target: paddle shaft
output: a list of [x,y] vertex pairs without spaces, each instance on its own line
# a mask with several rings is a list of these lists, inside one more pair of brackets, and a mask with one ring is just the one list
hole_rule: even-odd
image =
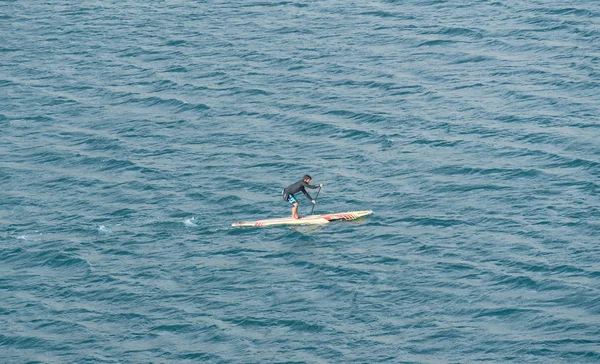
[[315,198],[315,204],[313,204],[311,211],[310,215],[311,214],[312,216],[314,209],[315,208],[319,193],[320,193],[321,187],[319,187],[319,189]]

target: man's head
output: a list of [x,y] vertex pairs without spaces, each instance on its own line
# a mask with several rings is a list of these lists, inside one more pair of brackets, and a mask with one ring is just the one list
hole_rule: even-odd
[[304,182],[309,183],[310,183],[310,182],[312,179],[310,175],[304,175],[303,180]]

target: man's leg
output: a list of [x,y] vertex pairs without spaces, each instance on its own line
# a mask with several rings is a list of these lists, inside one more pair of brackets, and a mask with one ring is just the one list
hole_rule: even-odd
[[297,214],[298,208],[298,202],[296,202],[293,204],[292,211],[292,217],[295,219],[299,219],[298,212]]

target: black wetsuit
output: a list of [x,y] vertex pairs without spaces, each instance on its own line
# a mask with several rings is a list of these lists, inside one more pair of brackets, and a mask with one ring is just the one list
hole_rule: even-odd
[[301,191],[308,199],[312,201],[313,199],[308,193],[305,188],[308,187],[306,188],[316,189],[320,187],[321,186],[315,185],[311,185],[302,180],[299,181],[287,187],[283,190],[283,197],[285,201],[288,201],[288,196],[289,196]]

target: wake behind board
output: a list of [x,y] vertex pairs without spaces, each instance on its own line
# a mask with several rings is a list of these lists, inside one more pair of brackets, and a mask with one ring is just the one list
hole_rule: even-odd
[[326,224],[331,221],[340,220],[353,220],[363,216],[369,215],[373,213],[370,209],[363,211],[357,211],[332,214],[328,214],[312,215],[295,219],[291,217],[283,218],[267,219],[255,221],[250,221],[236,222],[232,223],[232,226],[241,227],[260,227],[278,225],[317,225]]

